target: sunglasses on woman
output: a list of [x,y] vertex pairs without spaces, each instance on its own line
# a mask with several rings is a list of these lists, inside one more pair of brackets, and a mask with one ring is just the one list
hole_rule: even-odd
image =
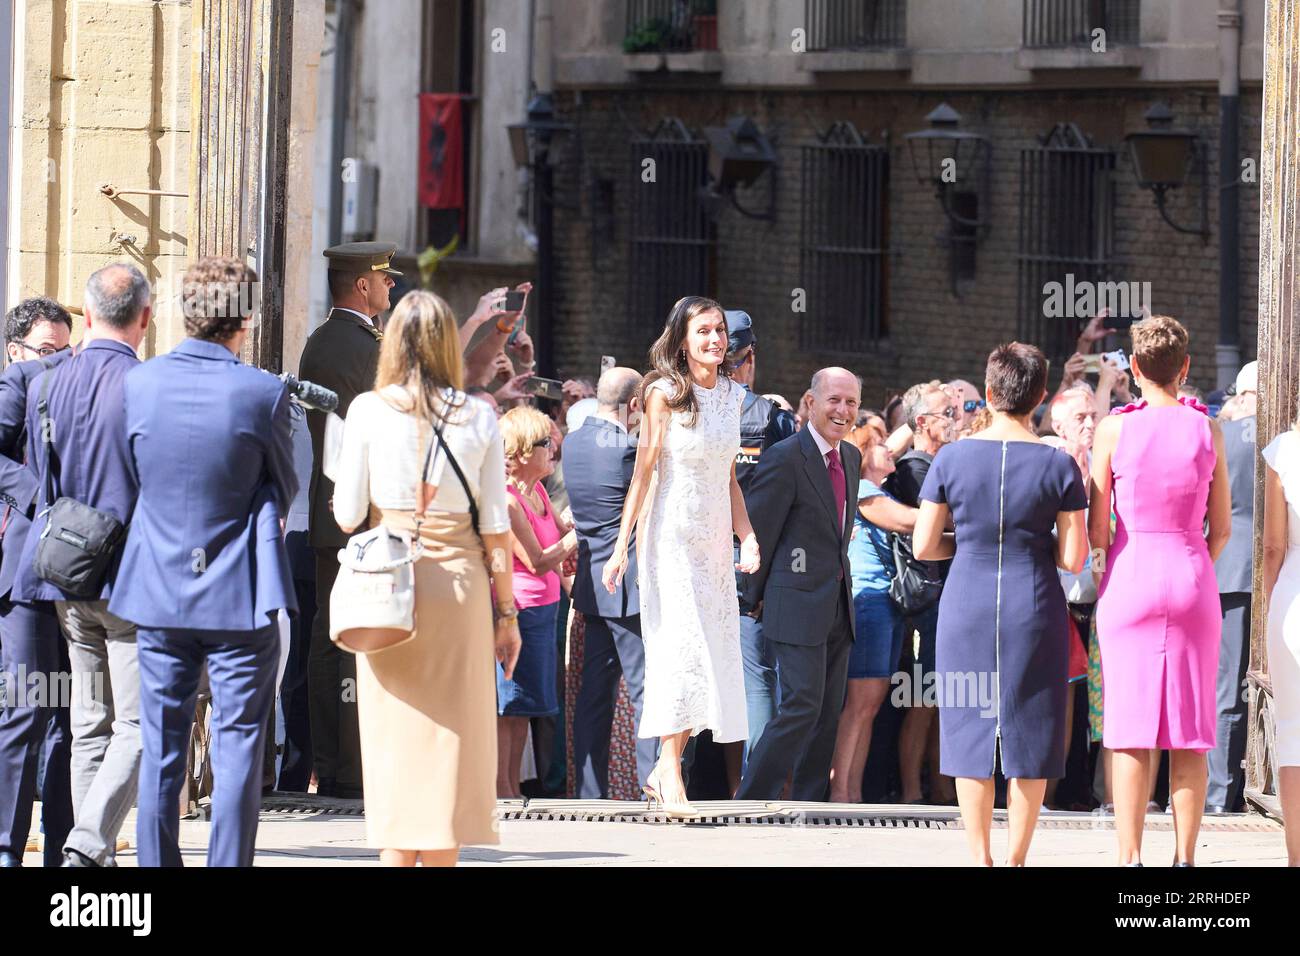
[[535,448],[541,447],[550,449],[552,441],[549,436],[534,443],[532,447]]
[[968,414],[975,412],[985,407],[986,403],[985,400],[965,400],[963,404],[963,411]]

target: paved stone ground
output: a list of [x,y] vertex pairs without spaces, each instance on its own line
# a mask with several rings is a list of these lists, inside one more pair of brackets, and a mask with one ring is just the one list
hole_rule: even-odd
[[[786,805],[786,812],[800,808],[842,819],[927,821],[933,826],[827,825],[757,823],[733,824],[640,822],[643,804],[548,802],[529,804],[530,819],[503,819],[499,846],[464,848],[461,863],[468,866],[664,866],[965,866],[970,862],[965,839],[953,808],[886,806],[833,808],[827,805]],[[377,852],[365,846],[364,820],[349,801],[333,801],[319,808],[285,801],[280,809],[263,812],[257,837],[257,866],[377,866]],[[1031,852],[1032,866],[1114,866],[1116,846],[1109,820],[1088,814],[1044,813]],[[1201,866],[1279,866],[1285,863],[1282,831],[1276,824],[1256,815],[1206,819],[1196,858]],[[1167,816],[1151,815],[1143,853],[1149,865],[1166,865],[1173,856],[1173,833]],[[210,825],[198,819],[181,823],[182,849],[187,865],[202,866]],[[700,804],[723,815],[750,814],[760,804]],[[995,824],[993,847],[996,861],[1005,857],[1007,831]],[[542,819],[577,808],[603,820]],[[518,816],[522,809],[518,801],[500,805],[504,816]],[[119,854],[119,865],[135,866],[134,847]],[[122,832],[134,845],[134,811]],[[38,854],[28,854],[26,865],[40,866]]]

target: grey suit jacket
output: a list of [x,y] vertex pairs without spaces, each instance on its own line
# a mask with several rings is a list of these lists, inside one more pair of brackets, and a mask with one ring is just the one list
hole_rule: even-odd
[[[340,398],[336,413],[343,419],[354,398],[373,389],[382,334],[350,312],[334,309],[326,321],[309,336],[300,360],[299,377],[336,392]],[[309,544],[315,548],[334,548],[344,546],[349,538],[338,526],[329,507],[335,485],[321,471],[326,414],[312,410],[307,413],[313,456],[309,494],[310,516]]]
[[1231,495],[1231,537],[1215,564],[1219,593],[1251,592],[1252,588],[1253,564],[1253,514],[1256,459],[1256,417],[1251,417],[1222,423],[1222,429]]
[[750,607],[763,600],[762,618],[764,638],[790,644],[814,646],[826,643],[841,599],[852,609],[851,577],[847,549],[853,525],[861,463],[860,453],[851,443],[840,441],[839,450],[846,478],[846,505],[843,521],[835,513],[835,501],[826,466],[808,427],[768,448],[759,460],[745,504],[758,541],[762,559],[760,568],[744,584],[744,603]]

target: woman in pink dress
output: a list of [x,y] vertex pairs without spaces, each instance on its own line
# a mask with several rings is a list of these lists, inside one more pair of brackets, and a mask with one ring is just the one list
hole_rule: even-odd
[[[1222,435],[1203,407],[1176,397],[1189,369],[1186,328],[1170,317],[1154,316],[1132,326],[1132,370],[1144,400],[1119,410],[1098,424],[1093,449],[1089,519],[1094,572],[1101,575],[1096,616],[1103,674],[1104,746],[1113,751],[1112,780],[1121,865],[1139,865],[1151,762],[1163,748],[1171,752],[1170,788],[1176,840],[1175,866],[1191,866],[1207,787],[1206,753],[1215,746],[1217,675],[1221,614],[1213,563],[1230,535],[1230,498]],[[1117,518],[1113,542],[1109,523],[1112,507]]]

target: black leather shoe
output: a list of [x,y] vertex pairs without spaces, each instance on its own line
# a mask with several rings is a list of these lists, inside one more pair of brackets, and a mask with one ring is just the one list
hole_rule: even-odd
[[341,786],[335,786],[334,796],[341,799],[359,800],[363,798],[363,791],[359,788],[353,788]]
[[336,781],[332,778],[319,779],[316,794],[317,796],[330,797],[336,796]]
[[23,866],[21,856],[6,851],[0,853],[0,868],[19,868]]
[[65,849],[62,867],[69,868],[99,868],[99,865],[87,856],[73,849]]

